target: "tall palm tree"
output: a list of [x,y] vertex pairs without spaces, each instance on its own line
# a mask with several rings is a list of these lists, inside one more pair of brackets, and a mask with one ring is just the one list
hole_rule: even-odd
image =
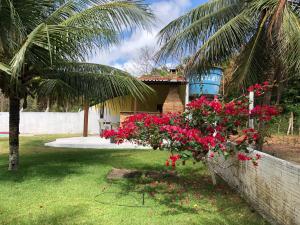
[[139,0],[24,0],[20,1],[14,0],[0,0],[0,89],[9,99],[9,170],[17,170],[19,163],[19,129],[20,107],[21,101],[26,106],[26,97],[37,95],[50,97],[54,99],[78,99],[85,102],[92,100],[99,102],[115,97],[129,94],[140,98],[151,89],[135,79],[127,73],[108,66],[84,63],[85,59],[100,48],[105,49],[119,42],[123,36],[124,32],[131,31],[136,28],[149,28],[153,19],[153,15],[146,4]]
[[276,80],[278,89],[281,90],[282,85],[289,77],[300,76],[300,0],[293,0],[209,0],[208,2],[195,8],[189,12],[170,23],[160,31],[159,36],[162,47],[157,56],[159,60],[164,60],[170,57],[179,57],[190,55],[192,56],[187,65],[187,73],[194,70],[203,71],[214,65],[220,65],[225,62],[230,60],[234,60],[232,72],[232,81],[230,87],[234,88],[242,86],[245,88],[250,84],[267,80]]

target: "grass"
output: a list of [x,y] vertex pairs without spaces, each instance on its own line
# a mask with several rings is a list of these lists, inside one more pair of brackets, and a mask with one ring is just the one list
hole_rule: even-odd
[[[135,225],[153,224],[158,225],[170,224],[229,225],[257,225],[268,224],[233,191],[228,188],[222,181],[217,187],[213,187],[205,167],[200,164],[193,165],[192,163],[177,168],[178,177],[161,177],[157,179],[149,178],[129,179],[112,182],[106,179],[106,175],[113,167],[144,170],[165,170],[164,162],[167,157],[167,152],[138,150],[99,150],[52,148],[44,147],[43,143],[54,139],[54,136],[21,137],[21,169],[17,172],[7,172],[7,139],[0,138],[0,224],[39,224],[76,224]],[[144,207],[142,203],[142,191],[146,191]]]

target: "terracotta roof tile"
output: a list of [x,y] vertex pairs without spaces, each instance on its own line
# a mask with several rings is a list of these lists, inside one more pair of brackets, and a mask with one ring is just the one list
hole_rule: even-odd
[[170,74],[164,76],[158,75],[143,75],[140,77],[138,78],[142,81],[147,82],[186,82],[186,80],[184,76],[170,73]]

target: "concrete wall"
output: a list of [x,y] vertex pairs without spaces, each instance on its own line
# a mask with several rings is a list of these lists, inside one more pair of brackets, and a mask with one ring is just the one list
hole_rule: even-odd
[[262,159],[260,160],[258,166],[254,167],[251,162],[239,162],[234,158],[225,161],[221,157],[211,160],[215,172],[219,175],[230,185],[238,190],[245,199],[249,201],[252,206],[271,222],[275,224],[298,225],[300,224],[300,166],[274,157],[264,153],[254,151],[254,154],[258,153],[262,155]]
[[[21,112],[20,119],[20,133],[23,134],[78,134],[82,133],[83,127],[83,112],[68,113],[58,112]],[[99,114],[95,111],[90,110],[89,115],[89,134],[99,134]],[[6,112],[0,112],[0,132],[8,132],[9,114]]]

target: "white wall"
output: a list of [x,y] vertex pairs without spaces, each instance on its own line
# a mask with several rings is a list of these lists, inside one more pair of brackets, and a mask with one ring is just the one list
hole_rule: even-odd
[[[82,133],[83,129],[83,112],[68,113],[60,112],[21,112],[20,119],[20,133],[23,134],[78,134]],[[90,110],[89,115],[89,134],[99,134],[99,114],[95,111]],[[0,112],[0,132],[8,132],[9,116],[8,112]]]
[[211,161],[215,172],[219,175],[230,185],[238,190],[244,198],[250,202],[250,204],[271,222],[275,224],[294,225],[300,225],[300,165],[298,165],[285,161],[264,153],[254,151],[254,154],[258,153],[262,155],[262,159],[259,160],[259,165],[255,168],[251,162],[237,162],[236,157],[225,161],[220,157]]

